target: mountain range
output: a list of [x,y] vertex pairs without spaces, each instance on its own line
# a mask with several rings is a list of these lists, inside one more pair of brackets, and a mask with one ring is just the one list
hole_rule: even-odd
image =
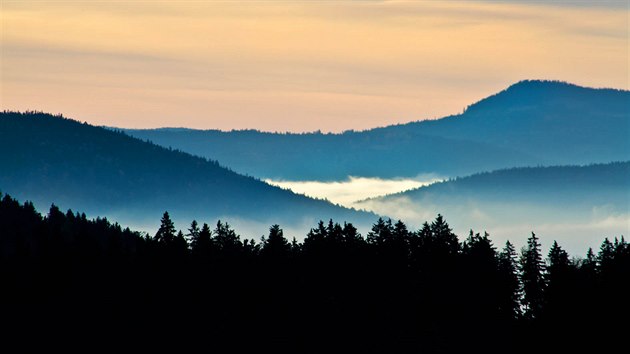
[[41,113],[23,113],[1,112],[0,120],[0,191],[22,200],[31,200],[42,210],[54,203],[63,208],[85,211],[89,215],[110,217],[123,224],[151,230],[157,225],[163,212],[168,210],[183,230],[192,219],[212,223],[217,219],[253,222],[267,225],[256,229],[262,233],[271,223],[280,223],[289,227],[297,223],[314,226],[318,220],[332,218],[360,224],[369,224],[375,220],[375,215],[343,208],[322,200],[312,199],[265,183],[257,179],[237,174],[213,161],[139,140],[125,134],[65,118]]
[[603,164],[593,164],[581,166],[557,166],[514,168],[481,173],[434,183],[430,185],[368,200],[390,200],[401,197],[411,198],[419,201],[428,200],[455,203],[459,200],[472,199],[482,202],[497,201],[519,203],[539,203],[549,206],[569,208],[583,203],[587,205],[608,205],[618,210],[627,210],[630,199],[630,161]]
[[0,191],[22,200],[32,200],[40,210],[52,204],[110,218],[139,229],[155,230],[162,212],[168,210],[182,230],[193,218],[204,223],[222,219],[260,233],[273,223],[280,223],[290,233],[302,234],[322,218],[352,222],[365,232],[377,217],[375,213],[350,209],[263,183],[262,178],[327,181],[354,176],[388,178],[411,177],[426,174],[451,177],[446,181],[403,193],[365,200],[354,204],[358,208],[407,221],[414,227],[440,213],[447,215],[460,233],[471,227],[503,231],[505,237],[517,238],[532,230],[554,231],[560,225],[576,235],[592,235],[593,230],[624,234],[629,232],[630,91],[586,88],[554,81],[523,81],[466,108],[464,113],[440,119],[337,134],[307,133],[301,134],[180,129],[128,130],[98,127],[50,114],[0,112]]
[[125,130],[130,135],[162,145],[217,160],[238,172],[264,179],[295,180],[338,180],[353,176],[389,178],[396,177],[413,177],[424,174],[452,177],[505,168],[544,165],[560,165],[601,163],[630,160],[630,91],[588,88],[557,81],[528,80],[519,82],[498,93],[469,106],[462,113],[435,120],[427,120],[360,131],[348,131],[340,134],[304,133],[300,134],[263,132],[251,130],[232,131],[198,130],[176,128]]

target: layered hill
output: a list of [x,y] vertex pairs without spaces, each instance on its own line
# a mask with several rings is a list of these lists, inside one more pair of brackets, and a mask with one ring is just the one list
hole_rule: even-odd
[[486,230],[497,236],[496,240],[515,239],[532,231],[540,234],[548,247],[555,238],[575,252],[589,246],[597,247],[594,233],[611,237],[628,236],[630,232],[630,161],[605,164],[596,164],[580,166],[564,166],[515,168],[476,174],[461,178],[457,178],[404,192],[357,202],[355,206],[405,220],[418,227],[429,216],[438,213],[446,214],[460,235],[472,227],[478,231]]
[[542,163],[553,165],[558,164],[585,164],[629,160],[630,156],[630,91],[586,88],[562,82],[548,81],[522,81],[501,92],[480,101],[468,107],[463,114],[442,119],[389,127],[379,130],[386,133],[413,131],[451,139],[485,142],[497,147],[514,149],[533,157]]
[[53,202],[62,207],[83,210],[93,215],[104,215],[134,226],[154,225],[158,222],[162,212],[168,210],[179,220],[189,222],[194,218],[200,221],[213,222],[218,218],[265,223],[309,223],[321,219],[333,218],[358,223],[374,221],[374,215],[343,208],[322,200],[311,199],[267,184],[254,178],[237,174],[214,161],[169,149],[133,138],[123,133],[106,129],[48,114],[2,112],[0,119],[0,190],[20,199],[34,201],[39,208],[46,208]]
[[606,205],[621,211],[628,211],[630,206],[630,161],[605,164],[596,164],[581,166],[561,166],[514,168],[481,173],[465,177],[452,179],[403,192],[372,199],[385,201],[403,197],[420,202],[431,202],[458,203],[459,201],[472,199],[482,202],[526,203],[569,208],[581,205],[588,206]]
[[521,81],[503,91],[469,106],[463,113],[431,121],[422,121],[357,132],[350,131],[339,134],[308,133],[302,134],[269,133],[250,130],[225,132],[214,130],[196,130],[171,128],[147,130],[126,130],[130,135],[198,155],[215,159],[239,172],[262,178],[305,180],[335,180],[353,176],[378,177],[413,177],[419,174],[432,173],[448,176],[460,176],[497,169],[521,166],[603,163],[630,159],[630,91],[587,88],[555,81]]

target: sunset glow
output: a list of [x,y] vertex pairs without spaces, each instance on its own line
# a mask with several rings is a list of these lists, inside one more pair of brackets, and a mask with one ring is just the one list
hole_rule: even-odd
[[465,106],[522,79],[558,79],[588,86],[628,89],[628,2],[607,2],[601,6],[548,5],[522,2],[352,1],[161,2],[5,1],[1,2],[1,78],[0,107],[6,110],[39,110],[61,114],[94,124],[125,127],[186,126],[196,128],[237,129],[252,128],[270,131],[339,131],[366,128],[460,113]]

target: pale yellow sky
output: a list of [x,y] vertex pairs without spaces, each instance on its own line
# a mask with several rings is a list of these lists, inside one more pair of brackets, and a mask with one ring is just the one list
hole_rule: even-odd
[[629,14],[627,1],[611,1],[599,6],[576,0],[564,5],[550,6],[541,2],[513,1],[248,1],[1,1],[0,108],[12,110],[42,110],[97,124],[125,127],[181,126],[199,128],[236,129],[253,128],[271,131],[337,131],[367,128],[458,113],[469,104],[522,79],[556,79],[594,87],[629,88]]

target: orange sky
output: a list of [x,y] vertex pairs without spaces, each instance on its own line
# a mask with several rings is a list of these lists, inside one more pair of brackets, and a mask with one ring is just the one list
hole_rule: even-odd
[[0,105],[2,109],[47,111],[95,124],[128,127],[178,126],[225,129],[253,128],[271,131],[337,131],[367,128],[458,113],[469,104],[522,79],[556,79],[594,87],[629,88],[629,14],[627,1],[609,1],[600,6],[577,0],[555,6],[524,0],[448,2],[440,1],[160,1],[19,1],[1,0]]

